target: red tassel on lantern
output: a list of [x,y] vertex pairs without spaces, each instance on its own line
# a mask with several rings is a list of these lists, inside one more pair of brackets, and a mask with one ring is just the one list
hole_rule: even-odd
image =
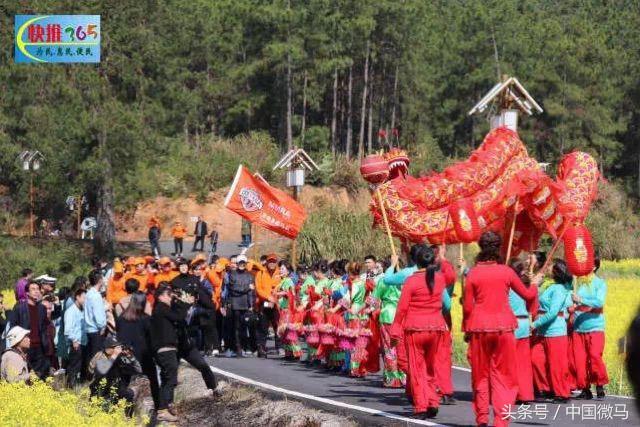
[[379,184],[387,180],[389,175],[388,162],[381,155],[370,155],[363,158],[361,162],[360,171],[361,174],[366,181],[372,184]]
[[461,199],[453,202],[449,207],[449,213],[453,223],[456,234],[460,243],[470,243],[476,241],[480,236],[480,228],[477,216],[472,203],[471,199]]
[[585,276],[591,274],[594,268],[594,251],[591,234],[584,224],[569,226],[564,233],[563,240],[565,251],[565,256],[568,268],[571,273],[576,276]]

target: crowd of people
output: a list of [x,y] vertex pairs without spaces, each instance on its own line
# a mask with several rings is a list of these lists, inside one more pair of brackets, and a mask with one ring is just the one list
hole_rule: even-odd
[[[563,260],[553,260],[547,272],[543,253],[500,264],[502,241],[496,233],[483,233],[475,265],[468,268],[460,258],[455,266],[446,259],[443,247],[418,244],[410,248],[404,268],[398,257],[382,260],[370,255],[361,260],[322,260],[294,267],[273,253],[254,261],[243,253],[227,258],[199,255],[190,261],[182,257],[121,257],[108,264],[97,259],[87,277],[78,277],[71,287],[57,290],[54,277],[36,277],[27,269],[15,285],[17,304],[7,316],[6,346],[0,367],[2,378],[9,381],[29,381],[30,370],[41,378],[63,371],[69,385],[90,380],[92,393],[107,396],[103,382],[117,394],[108,398],[134,400],[134,392],[129,386],[132,376],[141,375],[148,377],[159,421],[176,421],[176,410],[172,403],[180,358],[199,370],[211,395],[216,393],[216,380],[204,356],[269,357],[267,342],[273,330],[273,355],[358,378],[382,371],[382,387],[403,388],[418,418],[434,418],[441,404],[456,405],[452,375],[452,329],[459,326],[464,331],[472,373],[473,405],[478,426],[489,424],[489,408],[493,406],[495,425],[506,425],[509,405],[541,399],[563,403],[578,389],[580,399],[593,399],[592,384],[601,399],[608,380],[603,358],[605,282],[596,275],[599,261],[593,274],[575,281]],[[450,312],[454,300],[454,286],[459,276],[463,284],[460,301],[463,307],[462,325],[453,325]]]

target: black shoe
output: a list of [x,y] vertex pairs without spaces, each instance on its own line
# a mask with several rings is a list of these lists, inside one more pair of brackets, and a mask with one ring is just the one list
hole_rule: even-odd
[[422,419],[420,420],[426,419],[426,416],[427,412],[421,412],[413,414],[412,418],[417,419]]
[[556,396],[553,400],[553,403],[556,404],[564,404],[569,402],[570,400],[569,398],[557,397]]
[[440,401],[441,405],[455,405],[457,402],[457,400],[451,395],[443,395]]
[[433,408],[428,408],[425,414],[425,419],[431,419],[436,417],[438,413],[438,408],[435,408],[431,407]]
[[605,394],[604,387],[602,386],[596,386],[596,391],[597,399],[601,399],[600,400],[605,398]]
[[593,399],[593,395],[590,389],[586,388],[582,390],[582,392],[575,398],[578,399],[585,400],[589,400]]

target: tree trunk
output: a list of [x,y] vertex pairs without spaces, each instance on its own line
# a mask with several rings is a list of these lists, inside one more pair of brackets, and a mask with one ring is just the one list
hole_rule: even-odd
[[291,150],[293,148],[292,125],[292,93],[291,70],[291,58],[289,52],[287,55],[287,71],[286,80],[287,100],[286,123],[286,138],[287,150]]
[[94,248],[97,255],[101,257],[110,258],[115,254],[115,239],[116,241],[113,183],[112,168],[111,162],[107,155],[107,140],[106,129],[102,129],[98,137],[99,150],[103,167],[102,170],[102,176],[97,197],[98,208],[97,217],[97,227],[94,242]]
[[336,154],[337,138],[337,107],[338,103],[337,99],[338,93],[338,71],[337,66],[334,70],[333,93],[333,106],[331,124],[331,147],[333,158]]
[[399,68],[397,64],[395,68],[394,79],[393,92],[392,97],[392,101],[391,124],[391,130],[395,129],[396,125],[396,116],[397,98],[398,78]]
[[364,135],[366,116],[366,106],[368,83],[369,54],[370,46],[369,40],[366,44],[365,60],[364,69],[364,80],[362,96],[361,115],[359,136],[358,145],[358,157],[362,158],[364,151]]
[[347,159],[351,159],[352,149],[352,131],[353,133],[352,124],[352,84],[353,78],[352,74],[353,66],[352,64],[349,68],[348,87],[347,110],[347,130],[345,150]]
[[368,154],[372,153],[373,149],[373,102],[374,98],[373,95],[373,91],[374,71],[372,66],[369,86],[369,107],[368,118],[367,152]]
[[307,93],[308,75],[306,69],[304,73],[303,90],[302,112],[301,131],[301,147],[304,148],[305,135],[306,125],[306,115]]

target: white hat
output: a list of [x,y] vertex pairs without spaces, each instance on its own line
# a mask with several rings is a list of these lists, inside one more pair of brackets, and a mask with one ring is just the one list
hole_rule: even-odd
[[19,326],[13,326],[9,331],[6,338],[8,343],[9,347],[13,347],[20,343],[25,336],[29,335],[30,331],[23,328]]
[[242,255],[237,256],[236,261],[237,263],[244,262],[246,263],[248,260],[246,256],[247,255],[242,254]]
[[49,274],[46,274],[39,276],[33,280],[36,282],[41,283],[51,283],[55,284],[57,281],[58,280],[54,277],[47,275]]

